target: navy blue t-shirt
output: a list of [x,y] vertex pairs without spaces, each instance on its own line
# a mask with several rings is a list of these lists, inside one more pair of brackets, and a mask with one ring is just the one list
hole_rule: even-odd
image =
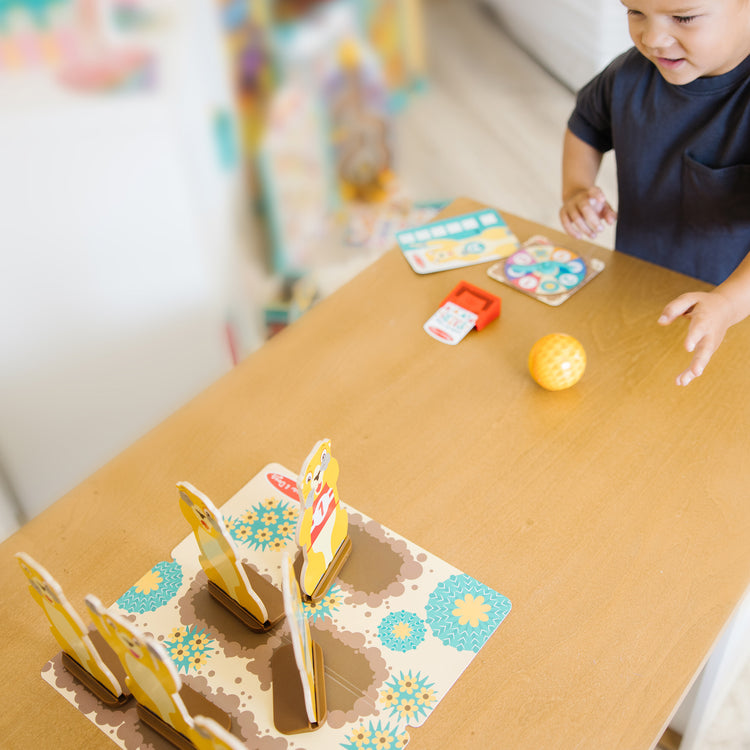
[[699,79],[678,87],[665,81],[654,65],[633,48],[620,56],[581,90],[567,126],[576,136],[601,152],[615,150],[619,199],[615,249],[714,284],[723,282],[750,250],[750,57],[724,75]]

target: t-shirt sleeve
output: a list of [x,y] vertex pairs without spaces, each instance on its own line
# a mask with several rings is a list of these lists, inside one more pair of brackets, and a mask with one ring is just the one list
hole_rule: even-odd
[[577,95],[575,108],[568,121],[568,128],[576,136],[597,150],[603,153],[608,151],[613,147],[612,128],[612,93],[617,66],[613,63],[584,86]]

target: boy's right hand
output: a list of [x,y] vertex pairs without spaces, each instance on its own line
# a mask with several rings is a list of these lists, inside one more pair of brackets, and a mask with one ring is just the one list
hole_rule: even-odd
[[595,238],[604,228],[606,224],[612,225],[617,219],[617,213],[607,201],[601,189],[595,186],[590,188],[577,191],[565,200],[559,214],[562,225],[566,232],[577,239],[581,239],[584,235],[591,239]]

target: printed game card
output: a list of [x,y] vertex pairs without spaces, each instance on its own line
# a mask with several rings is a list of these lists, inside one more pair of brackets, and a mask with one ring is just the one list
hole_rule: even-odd
[[568,249],[556,246],[546,237],[537,235],[524,242],[522,246],[503,260],[492,265],[487,272],[490,277],[519,290],[550,306],[557,306],[561,304],[602,271],[606,265],[598,258],[585,258]]
[[437,221],[418,227],[398,232],[396,238],[406,259],[415,272],[425,274],[468,266],[507,257],[519,248],[519,242],[498,212],[492,209],[484,209]]
[[458,344],[474,327],[478,319],[478,315],[452,302],[446,302],[430,318],[424,325],[424,330],[436,340],[453,345]]

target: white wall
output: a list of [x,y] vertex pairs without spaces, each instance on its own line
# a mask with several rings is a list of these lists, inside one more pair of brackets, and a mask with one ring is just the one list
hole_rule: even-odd
[[574,91],[578,90],[612,59],[632,45],[628,32],[626,10],[618,0],[480,0],[496,14],[499,20],[519,44],[550,72]]
[[6,478],[0,473],[0,540],[4,539],[19,528],[20,522],[20,509],[17,504],[16,498],[8,484]]
[[[240,166],[220,162],[212,127],[217,111],[231,111],[231,94],[212,0],[185,0],[160,40],[157,85],[151,92],[95,94],[64,91],[39,69],[0,76],[0,463],[28,517],[36,514],[221,375],[232,365],[225,326],[232,319],[247,337],[252,329],[237,280],[253,249],[242,246],[242,211],[249,213]],[[0,505],[0,534],[15,526],[7,496]]]

